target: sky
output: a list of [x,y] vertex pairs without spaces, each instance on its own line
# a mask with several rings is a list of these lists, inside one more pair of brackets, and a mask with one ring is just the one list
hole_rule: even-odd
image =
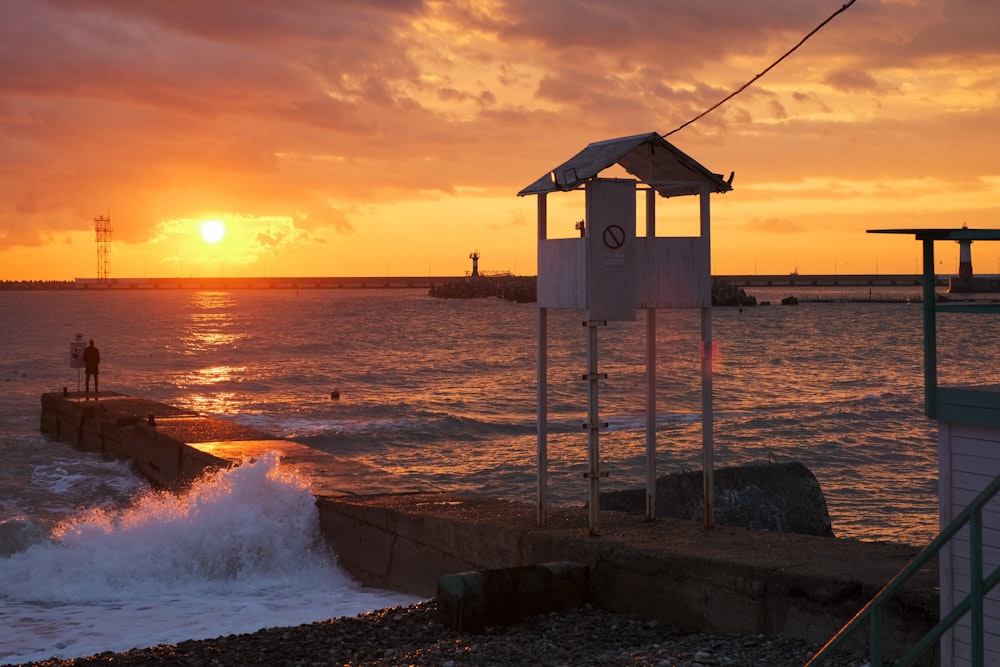
[[[96,217],[108,217],[107,277],[465,275],[478,251],[480,270],[533,275],[537,268],[536,197],[516,193],[594,141],[650,132],[668,134],[749,82],[845,4],[843,0],[628,0],[456,0],[3,0],[0,9],[0,280],[68,280],[99,275]],[[735,173],[732,192],[712,196],[712,272],[721,275],[918,273],[920,246],[911,236],[865,234],[868,228],[999,227],[1000,189],[1000,4],[990,0],[857,0],[789,56],[729,102],[666,139],[716,174]],[[687,197],[659,201],[658,235],[697,234],[697,200]],[[549,237],[573,236],[573,224],[583,216],[572,193],[550,194]],[[972,249],[975,273],[1000,273],[1000,245],[981,241]],[[958,244],[937,244],[940,274],[957,272]],[[206,241],[200,230],[206,220],[225,235]]]

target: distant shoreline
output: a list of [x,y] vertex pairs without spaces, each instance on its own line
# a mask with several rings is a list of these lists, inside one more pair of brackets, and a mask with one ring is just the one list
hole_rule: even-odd
[[[373,276],[327,277],[218,277],[96,278],[77,278],[73,280],[0,280],[0,290],[74,290],[203,289],[428,289],[468,277],[464,276]],[[918,287],[922,285],[922,276],[910,274],[804,274],[748,275],[714,275],[737,287],[747,288],[772,287],[807,288],[881,287],[903,286]],[[947,286],[951,274],[939,274],[935,276],[935,286]]]

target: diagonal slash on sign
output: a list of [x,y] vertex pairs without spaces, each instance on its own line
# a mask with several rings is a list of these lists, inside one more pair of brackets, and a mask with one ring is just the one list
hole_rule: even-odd
[[605,228],[603,235],[603,241],[606,246],[611,249],[618,249],[622,247],[626,238],[625,230],[620,226],[616,224],[612,224]]

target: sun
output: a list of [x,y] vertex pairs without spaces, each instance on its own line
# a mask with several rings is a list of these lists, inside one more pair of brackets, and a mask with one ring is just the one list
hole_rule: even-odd
[[201,224],[200,231],[202,238],[209,243],[217,243],[225,236],[226,232],[224,224],[218,220],[206,220]]

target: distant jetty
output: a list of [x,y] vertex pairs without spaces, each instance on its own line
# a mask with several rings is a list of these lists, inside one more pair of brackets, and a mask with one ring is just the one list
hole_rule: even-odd
[[429,291],[430,295],[437,298],[475,298],[496,297],[519,303],[529,303],[537,301],[537,280],[535,276],[516,276],[509,274],[501,274],[488,276],[478,275],[469,276],[432,286]]
[[713,306],[734,306],[738,307],[758,305],[756,297],[747,294],[744,289],[733,284],[723,278],[715,277],[712,282],[711,297]]
[[[537,301],[537,278],[533,276],[515,276],[507,274],[488,276],[474,275],[433,286],[428,290],[431,296],[439,298],[477,298],[496,297],[520,303],[531,303]],[[715,278],[712,284],[712,303],[716,306],[757,306],[756,297],[747,294],[745,290],[730,283],[723,279]]]
[[966,277],[961,277],[950,278],[948,292],[950,294],[977,293],[1000,293],[1000,278],[990,277],[980,277],[976,276]]

